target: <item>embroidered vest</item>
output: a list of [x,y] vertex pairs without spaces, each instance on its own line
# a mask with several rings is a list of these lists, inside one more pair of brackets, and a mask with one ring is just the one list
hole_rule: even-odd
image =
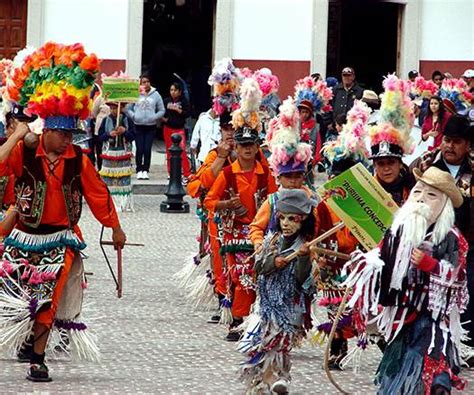
[[[36,156],[36,151],[28,148],[24,145],[23,156],[23,173],[15,180],[15,193],[17,198],[20,222],[27,227],[36,228],[40,226],[43,213],[45,200],[47,195],[47,186],[41,158]],[[77,224],[80,218],[82,210],[82,188],[80,180],[80,176],[82,168],[82,151],[79,146],[73,145],[75,153],[75,157],[69,159],[65,159],[64,173],[62,183],[62,189],[66,207],[69,225],[70,228]]]

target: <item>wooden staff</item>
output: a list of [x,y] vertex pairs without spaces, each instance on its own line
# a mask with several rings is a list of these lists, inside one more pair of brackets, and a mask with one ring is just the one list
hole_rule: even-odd
[[122,288],[123,283],[122,276],[122,248],[118,248],[117,251],[117,283],[118,281],[117,288],[117,297],[120,298],[122,297],[122,292],[123,286]]
[[[145,245],[142,243],[131,243],[128,242],[124,243],[124,246],[133,246],[142,247]],[[101,244],[104,245],[113,245],[115,244],[111,241],[101,241]]]
[[[327,238],[341,229],[345,226],[343,222],[340,222],[337,224],[332,228],[316,238],[307,243],[307,246],[310,247],[318,243]],[[298,256],[298,251],[296,251],[291,254],[285,257],[285,259],[289,262]]]
[[339,319],[345,307],[347,299],[350,293],[350,288],[348,287],[345,292],[342,299],[332,326],[331,330],[326,347],[324,357],[324,369],[329,380],[339,392],[346,395],[350,394],[350,393],[342,389],[333,377],[328,365],[329,361],[330,347],[336,331]]
[[335,251],[327,249],[317,247],[313,247],[310,249],[318,254],[320,254],[330,256],[331,256],[348,261],[350,260],[350,255]]

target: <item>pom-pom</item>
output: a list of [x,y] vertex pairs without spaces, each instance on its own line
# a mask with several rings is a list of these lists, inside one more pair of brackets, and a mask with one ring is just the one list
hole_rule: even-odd
[[279,80],[277,76],[269,74],[266,70],[262,69],[256,71],[253,76],[259,85],[260,89],[262,92],[263,97],[265,97],[272,93],[276,93],[279,88]]
[[295,98],[297,106],[304,100],[306,100],[312,103],[314,113],[324,113],[332,110],[330,103],[333,96],[332,89],[328,87],[325,81],[318,80],[316,83],[312,77],[308,76],[297,81],[295,88]]
[[411,88],[411,94],[415,97],[428,98],[428,99],[437,94],[438,90],[438,86],[431,80],[426,80],[423,76],[418,76],[410,86]]
[[460,112],[469,108],[471,102],[473,98],[473,94],[469,92],[469,87],[463,79],[456,79],[444,79],[441,87],[439,91],[439,96],[443,99],[447,99],[451,101],[454,105],[457,112]]

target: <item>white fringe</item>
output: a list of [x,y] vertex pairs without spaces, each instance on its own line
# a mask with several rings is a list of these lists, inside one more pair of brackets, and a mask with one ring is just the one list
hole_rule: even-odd
[[[195,254],[193,254],[186,258],[186,259],[182,269],[175,273],[172,278],[178,282],[178,287],[186,290],[195,279],[198,274],[205,273],[208,267],[210,267],[210,255],[207,255],[201,258],[201,262],[198,264],[194,264],[194,258]],[[206,262],[209,261],[209,263]]]
[[223,307],[221,310],[221,317],[219,323],[220,324],[226,325],[230,325],[233,321],[232,311],[230,307]]
[[16,228],[10,233],[9,237],[22,244],[32,246],[40,246],[49,243],[58,242],[64,239],[71,240],[81,245],[82,241],[72,230],[68,229],[45,235],[29,234]]
[[133,195],[131,192],[131,185],[130,187],[126,187],[130,190],[130,194],[126,195],[118,194],[114,194],[116,191],[116,189],[120,189],[123,187],[109,187],[114,203],[118,212],[134,212]]

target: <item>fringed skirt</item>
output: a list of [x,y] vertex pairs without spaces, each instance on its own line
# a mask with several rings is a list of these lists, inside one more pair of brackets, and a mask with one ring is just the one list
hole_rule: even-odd
[[[3,260],[0,267],[0,348],[8,349],[14,355],[30,336],[35,321],[55,330],[60,330],[69,337],[71,355],[82,359],[98,360],[98,350],[93,337],[88,332],[84,323],[78,321],[81,314],[84,278],[83,265],[78,250],[86,247],[72,231],[66,230],[47,235],[32,235],[15,229],[5,241]],[[53,334],[52,338],[60,338]]]
[[133,154],[125,148],[109,147],[101,156],[103,160],[102,168],[99,173],[108,187],[113,198],[117,208],[121,211],[133,211],[131,175],[133,174],[132,163],[132,158]]
[[[440,329],[439,324],[434,324],[432,319],[425,315],[417,318],[413,323],[407,324],[387,347],[384,353],[377,372],[375,383],[380,386],[378,394],[382,395],[403,394],[431,394],[431,387],[441,386],[450,391],[453,387],[459,390],[464,389],[465,381],[458,377],[460,368],[456,361],[458,359],[448,334]],[[429,353],[430,345],[434,348]]]

